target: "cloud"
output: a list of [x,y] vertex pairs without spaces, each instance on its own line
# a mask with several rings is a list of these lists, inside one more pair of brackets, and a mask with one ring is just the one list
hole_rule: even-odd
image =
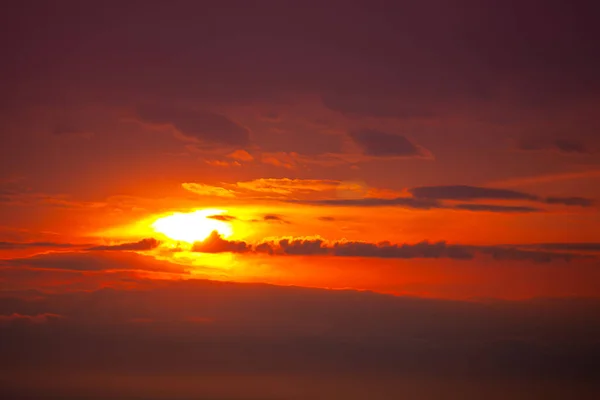
[[391,244],[387,242],[376,244],[372,243],[347,241],[349,242],[336,242],[333,247],[333,255],[345,257],[365,257],[388,258],[441,258],[464,259],[471,259],[475,256],[469,249],[463,246],[448,245],[444,242],[433,243],[425,242],[414,244]]
[[451,185],[447,186],[435,186],[415,187],[408,190],[415,198],[421,198],[439,200],[474,200],[487,199],[510,200],[538,200],[538,196],[533,195],[526,193],[512,190],[470,186],[464,185]]
[[544,201],[549,204],[560,204],[569,206],[592,207],[596,202],[592,199],[580,197],[547,197]]
[[433,243],[426,241],[414,244],[394,244],[389,242],[371,243],[372,242],[342,240],[338,241],[327,241],[319,237],[305,238],[284,238],[264,241],[253,244],[242,241],[229,241],[222,238],[215,230],[206,241],[194,244],[193,251],[209,253],[229,252],[234,253],[250,253],[276,255],[353,257],[406,259],[419,258],[447,258],[461,260],[469,260],[480,254],[491,256],[494,260],[513,260],[538,262],[565,261],[582,258],[591,258],[584,255],[566,253],[530,250],[523,250],[516,247],[498,246],[453,245],[442,242]]
[[600,243],[594,242],[587,242],[581,243],[575,242],[573,243],[544,243],[525,245],[521,245],[521,247],[530,247],[551,250],[576,251],[600,251]]
[[227,157],[231,158],[236,160],[249,162],[254,160],[254,157],[246,151],[244,150],[236,150],[228,155]]
[[205,160],[205,163],[212,166],[219,167],[238,167],[242,165],[240,163],[236,161],[232,162],[223,161],[219,160]]
[[423,199],[417,199],[409,197],[399,197],[397,198],[367,198],[345,199],[332,199],[310,200],[290,200],[289,202],[311,205],[336,206],[349,206],[372,207],[393,206],[397,206],[415,209],[421,209],[425,210],[437,208],[443,208],[442,204],[435,200]]
[[[465,201],[486,199],[491,200],[519,200],[532,201],[550,204],[557,204],[571,206],[591,207],[595,204],[592,199],[580,197],[544,197],[524,192],[507,189],[503,189],[462,185],[451,185],[447,186],[434,186],[416,187],[408,190],[416,198],[440,200],[461,200]],[[519,212],[531,212],[540,210],[529,207],[512,207],[480,205],[458,205],[454,208],[476,211],[487,209],[494,212],[493,208],[501,212],[503,207],[508,212],[512,211]]]
[[578,154],[580,155],[593,153],[583,142],[573,139],[568,139],[562,138],[551,140],[543,138],[538,138],[536,139],[524,139],[517,142],[516,149],[522,151],[552,151],[564,154]]
[[186,190],[202,196],[230,197],[229,198],[235,197],[235,192],[218,186],[213,186],[204,184],[196,183],[182,183],[181,186]]
[[359,130],[349,132],[349,136],[357,145],[361,147],[365,155],[377,157],[423,157],[428,156],[428,152],[424,149],[414,144],[405,137],[400,135],[396,135],[373,129],[364,128]]
[[212,215],[205,217],[211,219],[227,222],[233,221],[238,219],[237,217],[230,215]]
[[80,245],[68,243],[41,242],[40,242],[0,242],[0,250],[12,250],[34,248],[56,248],[60,249],[65,248],[73,248],[85,246],[86,245]]
[[261,162],[265,164],[288,169],[294,169],[296,166],[296,157],[293,156],[286,153],[279,152],[277,153],[271,153],[265,154],[264,152],[261,156]]
[[187,273],[187,267],[156,259],[150,256],[145,256],[137,253],[125,251],[103,251],[97,250],[88,252],[68,252],[39,254],[30,257],[6,259],[0,259],[0,266],[5,267],[11,267],[76,271],[101,271],[134,270],[183,274]]
[[286,195],[297,193],[307,193],[328,191],[332,191],[338,189],[344,189],[349,185],[337,180],[325,180],[303,179],[277,178],[261,178],[250,181],[238,182],[235,185],[240,188],[257,192],[268,193],[272,193]]
[[246,181],[242,181],[235,183],[222,183],[218,186],[190,182],[182,184],[182,187],[187,190],[203,196],[259,198],[264,199],[265,197],[274,198],[299,198],[322,197],[328,195],[334,195],[344,197],[359,197],[367,194],[369,189],[363,182],[318,179],[263,178],[262,178]]
[[103,245],[91,247],[85,250],[92,251],[141,251],[150,250],[154,249],[159,246],[161,242],[154,238],[146,238],[136,242],[130,243],[126,243],[114,245]]
[[263,221],[268,222],[276,222],[289,224],[289,221],[285,220],[283,216],[275,214],[267,214],[263,216]]
[[215,144],[235,146],[244,146],[249,144],[250,140],[250,131],[246,128],[236,123],[225,116],[207,111],[186,109],[163,105],[154,104],[150,105],[138,106],[137,111],[138,115],[142,121],[153,124],[162,125],[172,125],[180,134],[189,139],[193,139],[211,144]]
[[541,263],[546,263],[554,261],[570,261],[579,258],[587,258],[584,256],[575,254],[554,252],[541,251],[523,250],[516,248],[497,246],[483,246],[478,248],[478,251],[484,254],[490,255],[493,259],[501,261],[531,261]]
[[212,253],[221,253],[225,252],[238,253],[244,253],[250,251],[248,244],[243,241],[230,241],[223,239],[217,231],[213,231],[203,242],[195,242],[191,250],[195,252]]
[[34,324],[41,324],[46,323],[53,320],[59,319],[64,317],[60,315],[51,313],[46,313],[34,315],[23,315],[18,313],[14,313],[10,315],[0,315],[0,325],[18,322],[26,322]]
[[567,172],[559,173],[545,174],[534,176],[528,176],[511,178],[494,182],[494,186],[507,186],[511,187],[516,186],[522,186],[536,184],[553,183],[562,181],[579,180],[592,179],[600,177],[600,170],[586,170],[588,171]]
[[542,209],[533,207],[521,206],[506,206],[500,205],[478,204],[459,204],[452,207],[451,208],[458,210],[489,212],[510,213],[522,213],[539,212],[543,211]]
[[288,200],[288,202],[312,205],[350,207],[400,207],[419,210],[444,209],[449,209],[480,212],[496,212],[501,213],[503,212],[514,213],[540,212],[544,210],[538,208],[523,206],[510,206],[482,204],[471,203],[465,204],[447,205],[435,199],[407,197],[389,198],[381,198],[373,197],[371,198],[345,199],[302,200]]

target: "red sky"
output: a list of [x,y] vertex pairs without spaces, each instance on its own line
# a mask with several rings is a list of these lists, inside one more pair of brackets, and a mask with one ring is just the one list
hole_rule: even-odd
[[[221,311],[229,322],[216,328],[220,335],[235,326],[260,326],[261,303],[244,312],[244,290],[252,290],[285,305],[300,319],[333,302],[348,311],[367,303],[373,314],[406,301],[438,302],[447,316],[463,312],[452,307],[486,307],[487,301],[522,310],[532,303],[549,301],[548,309],[596,314],[600,293],[600,124],[597,117],[600,100],[597,6],[590,2],[536,1],[292,1],[125,1],[13,2],[3,14],[0,117],[0,323],[7,332],[55,324],[59,330],[87,325],[71,302],[100,304],[88,312],[107,325],[146,321],[159,331],[167,325],[163,314],[202,325],[219,323]],[[231,282],[232,291],[216,295],[214,316],[195,315],[177,303],[136,296],[168,289],[202,293],[210,281]],[[299,328],[284,318],[262,328],[279,338],[279,328],[321,331],[320,318]],[[81,379],[83,392],[99,383],[100,364],[96,361]],[[280,388],[282,398],[316,398],[314,392],[333,394],[319,384],[304,394]],[[381,326],[364,334],[367,342],[398,321],[386,310]],[[507,324],[517,337],[528,329],[517,316]],[[485,313],[485,321],[497,321],[485,311],[461,314],[467,324]],[[285,382],[257,368],[248,372],[271,382]],[[547,323],[555,330],[573,323],[559,317]],[[307,299],[309,306],[286,303],[289,295]],[[59,341],[68,336],[56,331],[43,340]],[[350,300],[335,289],[350,291],[363,300]],[[239,398],[214,386],[215,396]],[[13,387],[19,387],[19,371],[11,369]],[[370,296],[385,294],[380,304],[369,304]],[[180,333],[191,334],[187,326],[176,326]],[[468,341],[474,331],[458,332]],[[439,385],[464,385],[462,379]],[[117,303],[123,315],[112,315]],[[589,333],[598,327],[582,325]]]

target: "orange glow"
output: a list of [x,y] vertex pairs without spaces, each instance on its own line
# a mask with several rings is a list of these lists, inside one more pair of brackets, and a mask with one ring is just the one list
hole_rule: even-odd
[[157,219],[151,226],[155,231],[164,235],[171,239],[191,243],[204,240],[215,230],[223,237],[228,237],[232,235],[233,231],[231,225],[225,221],[209,218],[210,216],[221,215],[225,211],[216,209],[205,209],[187,213],[176,213]]

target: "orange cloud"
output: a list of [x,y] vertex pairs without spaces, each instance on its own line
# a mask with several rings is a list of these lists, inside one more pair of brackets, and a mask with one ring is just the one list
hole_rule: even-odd
[[190,191],[201,196],[229,197],[235,197],[235,193],[233,191],[223,188],[224,187],[213,186],[197,183],[182,183],[182,187],[186,190]]
[[228,155],[227,157],[237,160],[242,161],[253,161],[254,157],[246,151],[241,149],[233,152]]

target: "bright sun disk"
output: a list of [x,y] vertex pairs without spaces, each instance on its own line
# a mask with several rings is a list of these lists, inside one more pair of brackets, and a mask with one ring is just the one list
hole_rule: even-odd
[[208,237],[213,231],[217,231],[222,237],[229,237],[232,233],[232,226],[227,222],[207,217],[211,216],[223,214],[224,210],[208,209],[204,209],[188,213],[176,213],[157,219],[151,226],[157,232],[163,234],[171,239],[191,243],[198,241],[202,241]]

